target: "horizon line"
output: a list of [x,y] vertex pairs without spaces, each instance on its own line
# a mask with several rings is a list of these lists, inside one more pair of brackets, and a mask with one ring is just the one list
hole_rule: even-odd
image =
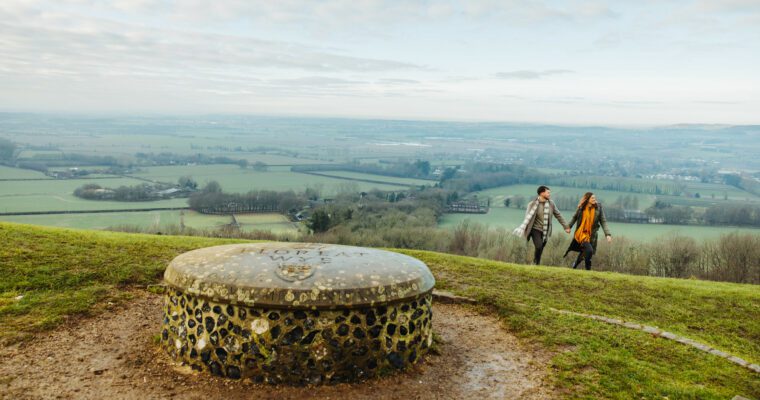
[[749,127],[760,126],[760,122],[754,123],[689,122],[679,122],[659,124],[625,124],[567,122],[526,121],[508,120],[458,119],[380,116],[363,116],[299,114],[215,112],[211,113],[183,112],[152,112],[82,111],[22,111],[0,110],[0,115],[44,115],[66,117],[93,118],[133,118],[137,117],[152,118],[169,117],[167,118],[234,117],[282,118],[329,120],[331,119],[346,120],[379,121],[419,122],[482,124],[506,124],[532,126],[545,126],[583,128],[597,128],[630,129],[676,127],[680,126],[723,127]]

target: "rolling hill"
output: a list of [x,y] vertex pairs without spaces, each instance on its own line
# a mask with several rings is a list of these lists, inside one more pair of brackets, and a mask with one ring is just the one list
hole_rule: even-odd
[[[429,265],[437,280],[437,288],[474,298],[478,301],[477,312],[499,316],[504,328],[537,348],[552,354],[549,366],[552,386],[567,398],[726,399],[738,395],[753,398],[760,397],[760,375],[714,355],[647,333],[573,315],[556,313],[556,309],[604,316],[653,326],[684,336],[755,363],[760,363],[760,291],[757,286],[699,281],[629,276],[611,273],[576,271],[562,268],[524,266],[423,251],[394,250],[419,258]],[[33,343],[38,333],[58,329],[74,316],[91,316],[105,311],[108,304],[130,301],[130,293],[160,282],[164,268],[173,257],[191,249],[239,241],[207,238],[158,236],[36,227],[27,225],[0,223],[0,339],[5,347],[21,341]]]

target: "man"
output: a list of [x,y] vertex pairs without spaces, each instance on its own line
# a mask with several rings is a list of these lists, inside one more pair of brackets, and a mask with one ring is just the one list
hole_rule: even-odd
[[550,200],[551,194],[551,190],[546,186],[541,185],[537,190],[538,196],[528,204],[524,220],[520,227],[514,230],[514,234],[522,237],[528,241],[533,240],[535,249],[533,265],[539,265],[544,247],[550,236],[552,231],[552,215],[554,215],[563,227],[566,233],[570,233],[570,228],[567,224],[554,203]]

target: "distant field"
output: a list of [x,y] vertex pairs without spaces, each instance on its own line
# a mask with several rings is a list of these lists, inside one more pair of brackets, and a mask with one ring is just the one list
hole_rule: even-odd
[[[271,132],[254,132],[248,131],[244,134],[228,134],[198,126],[183,128],[178,131],[173,127],[168,130],[164,127],[146,125],[127,133],[119,132],[104,132],[108,130],[102,123],[94,127],[84,128],[92,133],[73,132],[56,129],[55,134],[43,133],[28,134],[28,132],[4,133],[3,137],[17,142],[40,146],[57,146],[60,151],[23,151],[20,157],[30,160],[36,156],[51,159],[60,158],[63,153],[72,153],[121,157],[133,157],[135,153],[158,153],[167,152],[186,155],[202,153],[208,155],[230,157],[236,159],[246,159],[250,162],[261,161],[268,164],[280,165],[329,164],[331,159],[341,162],[347,161],[340,157],[341,153],[330,154],[335,151],[332,141],[288,131],[284,134],[287,138],[283,140]],[[246,150],[257,148],[263,144],[273,148],[292,149],[298,145],[299,158],[283,155],[254,153]],[[244,151],[232,151],[239,147]]]
[[[111,167],[110,166],[102,165],[97,166],[91,165],[81,165],[83,166],[52,167],[47,169],[51,172],[69,172],[73,168],[78,168],[82,170],[105,170]],[[108,174],[89,174],[81,177],[82,178],[92,178],[111,177],[115,178],[119,176],[116,175]]]
[[732,186],[722,184],[706,183],[691,182],[687,184],[686,190],[690,192],[693,195],[697,193],[700,195],[700,199],[689,199],[692,200],[713,200],[722,201],[726,195],[728,200],[743,201],[751,201],[760,202],[760,196],[753,194]]
[[[150,212],[95,213],[85,214],[36,215],[26,216],[0,216],[0,221],[49,226],[99,230],[126,225],[154,229],[160,229],[173,225],[180,226],[180,211],[152,211]],[[278,233],[294,233],[298,231],[298,224],[289,221],[285,216],[278,214],[245,214],[236,216],[243,231],[263,230]],[[184,222],[187,227],[198,229],[214,229],[230,223],[232,218],[222,215],[206,215],[191,211],[185,210]]]
[[[421,180],[406,180],[402,178],[387,178],[400,184],[379,184],[363,182],[353,182],[343,179],[307,175],[289,171],[287,167],[274,167],[271,171],[259,172],[248,169],[242,169],[234,165],[199,165],[195,166],[178,166],[152,167],[134,176],[175,184],[180,176],[191,175],[201,186],[212,180],[217,180],[225,191],[244,193],[252,190],[301,191],[309,187],[322,189],[323,195],[330,196],[344,190],[368,191],[374,188],[382,190],[403,190],[407,181],[422,184],[428,182]],[[111,188],[141,184],[142,180],[130,178],[115,177],[111,179],[88,180],[84,179],[32,181],[5,181],[0,184],[0,212],[67,211],[174,207],[183,207],[187,205],[187,199],[178,199],[144,202],[125,202],[85,200],[73,196],[73,191],[84,184],[92,183]],[[10,179],[45,177],[40,173],[19,169],[4,167],[0,169],[0,176]],[[386,180],[383,176],[359,174],[363,179]]]
[[333,162],[325,160],[320,160],[308,158],[300,158],[277,155],[267,154],[236,153],[223,153],[228,157],[235,159],[246,159],[252,164],[258,161],[271,165],[295,165],[318,164],[332,164]]
[[[709,198],[717,200],[723,200],[727,196],[728,200],[747,201],[760,201],[760,196],[755,195],[738,188],[724,184],[695,182],[691,181],[659,180],[602,176],[593,176],[589,177],[581,176],[576,177],[556,177],[552,180],[557,184],[549,186],[578,186],[582,187],[589,183],[593,183],[599,186],[614,185],[621,185],[620,191],[628,193],[626,188],[631,186],[649,191],[654,194],[656,186],[664,190],[674,190],[681,188],[684,192],[684,196],[677,196],[687,201],[698,193],[702,200]],[[569,184],[566,182],[572,182],[575,184]],[[698,202],[701,199],[693,199]]]
[[[475,193],[481,198],[490,197],[491,201],[492,207],[501,207],[505,198],[510,196],[521,195],[529,199],[533,198],[536,194],[536,189],[539,185],[512,185],[494,188]],[[606,203],[612,203],[619,197],[632,196],[639,199],[639,207],[643,209],[648,207],[654,203],[655,198],[653,195],[621,192],[600,190],[593,190],[599,200]],[[574,196],[580,199],[580,197],[589,190],[581,188],[572,188],[556,186],[551,186],[551,190],[552,196]]]
[[[262,231],[271,231],[275,233],[294,233],[298,232],[298,224],[290,221],[284,215],[273,213],[265,214],[236,214],[235,216],[239,224],[242,231],[250,232],[255,230]],[[231,217],[226,215],[210,215],[202,214],[192,211],[185,211],[185,225],[191,227],[198,229],[215,229],[231,223]],[[174,224],[179,224],[179,212],[174,212],[170,216]]]
[[28,215],[20,216],[0,216],[0,220],[10,222],[48,226],[88,229],[106,229],[104,228],[126,225],[132,225],[144,227],[165,226],[172,224],[179,225],[179,211],[153,211],[151,212],[96,213],[83,214]]
[[297,232],[300,224],[289,221],[284,215],[271,213],[272,214],[237,214],[236,218],[240,225],[243,231],[262,230],[267,231],[271,231],[275,233],[293,233]]
[[437,181],[431,180],[410,178],[396,177],[381,175],[362,173],[347,171],[337,171],[323,170],[318,173],[329,175],[355,179],[380,181],[403,185],[414,185],[418,186],[427,185],[433,185]]
[[68,171],[72,168],[87,169],[91,170],[94,169],[108,169],[112,167],[108,165],[82,165],[80,166],[74,166],[56,167],[52,167],[48,168],[50,172],[51,171]]
[[723,195],[713,197],[705,197],[697,198],[681,196],[657,196],[657,198],[670,204],[675,205],[697,207],[709,207],[714,205],[729,204],[740,204],[744,202],[752,202],[756,204],[760,202],[760,198],[754,197],[749,197],[753,195],[747,193],[748,197],[742,198],[730,197],[725,201]]
[[[729,227],[690,226],[653,224],[634,224],[610,222],[609,226],[614,236],[624,236],[631,239],[648,242],[662,236],[674,233],[692,237],[699,240],[718,237],[723,234],[734,232],[746,232],[760,235],[760,229]],[[512,208],[492,208],[488,214],[445,214],[439,226],[450,229],[456,226],[462,221],[467,220],[485,225],[495,229],[502,228],[510,231],[518,227],[522,222],[525,211]],[[554,225],[554,234],[565,235],[559,224],[555,220]],[[571,214],[563,211],[563,215],[569,221]]]
[[[682,205],[696,207],[707,207],[717,204],[725,204],[724,194],[728,196],[728,201],[732,203],[743,201],[760,202],[760,197],[733,187],[725,185],[695,182],[686,187],[692,193],[700,193],[700,198],[681,196],[670,196],[602,190],[597,189],[575,188],[559,186],[551,186],[553,196],[565,196],[570,195],[578,198],[588,191],[592,191],[601,202],[612,203],[619,197],[633,196],[639,199],[639,209],[645,209],[653,204],[656,198],[674,205]],[[529,199],[536,195],[537,185],[526,185],[522,184],[494,188],[475,193],[480,197],[487,196],[491,198],[493,207],[500,207],[507,196],[522,195]]]
[[63,155],[62,151],[54,150],[24,150],[19,153],[17,157],[19,159],[61,159]]
[[384,190],[402,190],[406,186],[394,185],[376,184],[361,182],[349,182],[345,180],[297,173],[289,171],[276,170],[263,172],[258,172],[251,169],[242,169],[234,165],[199,165],[195,166],[167,166],[146,168],[144,172],[133,175],[165,182],[177,182],[180,176],[191,175],[201,186],[212,180],[219,182],[225,192],[232,192],[243,193],[254,190],[267,190],[284,191],[288,190],[301,191],[309,187],[316,187],[321,186],[324,195],[333,195],[348,185],[357,185],[357,190],[367,191],[373,188]]
[[14,168],[0,165],[0,179],[50,179],[46,175],[41,172],[26,169]]
[[126,209],[166,207],[183,207],[187,205],[187,199],[178,199],[144,202],[124,202],[85,200],[74,196],[73,191],[78,187],[87,183],[96,183],[104,187],[116,187],[124,185],[130,186],[142,183],[142,181],[128,178],[116,178],[112,179],[92,180],[57,180],[35,181],[13,181],[0,183],[0,212],[62,211],[91,210]]

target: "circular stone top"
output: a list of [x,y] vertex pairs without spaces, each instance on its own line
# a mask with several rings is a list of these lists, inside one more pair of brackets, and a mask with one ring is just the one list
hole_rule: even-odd
[[430,271],[424,263],[412,257],[388,251],[349,246],[307,243],[273,243],[238,244],[210,247],[184,253],[173,260],[165,271],[164,277],[168,285],[187,293],[219,302],[267,308],[316,309],[351,308],[376,305],[408,299],[432,291],[435,281]]

